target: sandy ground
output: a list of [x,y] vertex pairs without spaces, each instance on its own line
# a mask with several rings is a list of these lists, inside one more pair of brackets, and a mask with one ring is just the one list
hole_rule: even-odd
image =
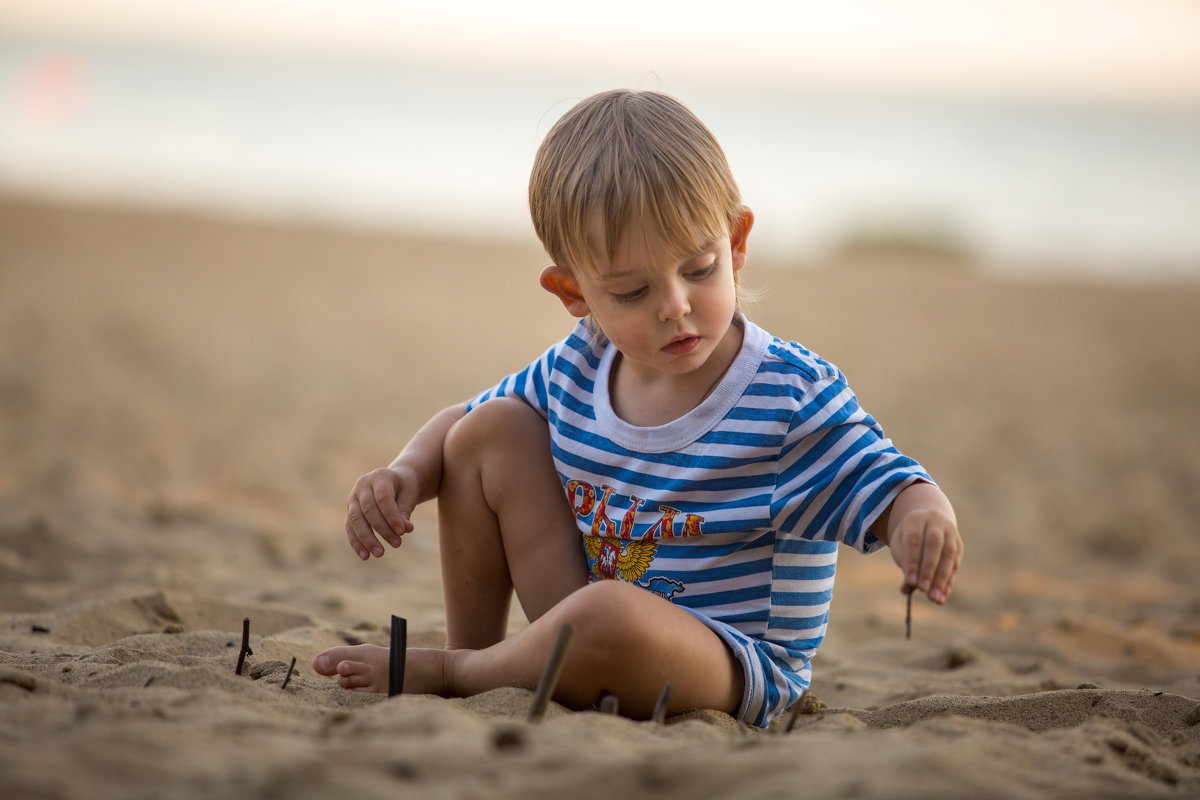
[[[411,643],[439,645],[444,632],[433,507],[422,507],[402,550],[363,565],[347,549],[341,526],[345,495],[357,475],[387,461],[425,417],[527,362],[571,323],[559,305],[536,287],[540,249],[470,240],[458,242],[27,203],[0,199],[0,795],[6,798],[397,797],[1185,797],[1200,793],[1200,287],[1023,283],[935,265],[861,264],[798,271],[752,258],[745,280],[767,292],[751,316],[776,334],[799,340],[837,364],[898,445],[925,463],[955,502],[969,550],[957,591],[946,609],[917,602],[910,642],[892,560],[844,552],[828,638],[816,661],[811,703],[790,733],[746,731],[718,712],[686,715],[659,725],[553,707],[540,725],[524,721],[531,693],[513,688],[459,701],[408,695],[391,700],[347,694],[308,668],[316,651],[346,641],[386,642],[389,614],[408,618]],[[234,674],[243,617],[250,617],[253,652],[241,677]],[[280,688],[293,656],[298,671]]]

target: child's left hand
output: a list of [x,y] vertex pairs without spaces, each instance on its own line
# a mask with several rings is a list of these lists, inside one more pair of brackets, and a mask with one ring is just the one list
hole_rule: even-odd
[[881,518],[881,529],[886,530],[886,541],[897,564],[905,576],[900,592],[923,591],[938,605],[946,603],[954,584],[963,556],[963,543],[950,502],[937,487],[926,482],[910,485],[900,493]]

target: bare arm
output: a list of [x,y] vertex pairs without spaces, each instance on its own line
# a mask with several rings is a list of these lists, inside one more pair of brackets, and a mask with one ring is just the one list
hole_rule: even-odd
[[906,486],[872,526],[872,532],[890,547],[893,558],[905,575],[901,590],[906,593],[918,589],[927,593],[931,600],[939,604],[945,603],[953,586],[963,555],[963,544],[953,509],[948,499],[936,486],[925,481]]
[[443,445],[448,431],[466,412],[466,404],[459,404],[439,411],[418,431],[389,466],[374,470],[360,477],[350,493],[345,527],[349,545],[362,560],[383,556],[385,551],[379,537],[395,548],[400,547],[403,535],[414,530],[409,516],[416,505],[437,496],[441,482]]

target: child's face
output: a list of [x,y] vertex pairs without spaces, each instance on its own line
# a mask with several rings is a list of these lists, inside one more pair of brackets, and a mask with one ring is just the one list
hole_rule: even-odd
[[[611,261],[605,256],[603,247],[597,248],[596,269],[572,275],[583,304],[570,310],[588,312],[631,367],[676,375],[686,374],[705,365],[729,332],[736,306],[735,272],[745,264],[745,235],[753,218],[747,209],[744,231],[732,240],[727,233],[711,241],[699,243],[693,251],[682,256],[672,252],[652,230],[647,237],[639,224],[627,231]],[[592,242],[602,242],[603,228],[598,219],[592,227]]]

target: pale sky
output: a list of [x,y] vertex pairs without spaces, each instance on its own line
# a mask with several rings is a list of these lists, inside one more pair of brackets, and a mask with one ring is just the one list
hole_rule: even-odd
[[15,35],[132,39],[168,45],[486,65],[568,71],[619,66],[630,72],[663,73],[674,77],[787,84],[824,90],[857,90],[1104,100],[1200,106],[1200,0],[770,0],[666,2],[630,0],[578,3],[555,0],[444,0],[418,3],[405,0],[104,0],[6,0],[0,4],[0,31]]

